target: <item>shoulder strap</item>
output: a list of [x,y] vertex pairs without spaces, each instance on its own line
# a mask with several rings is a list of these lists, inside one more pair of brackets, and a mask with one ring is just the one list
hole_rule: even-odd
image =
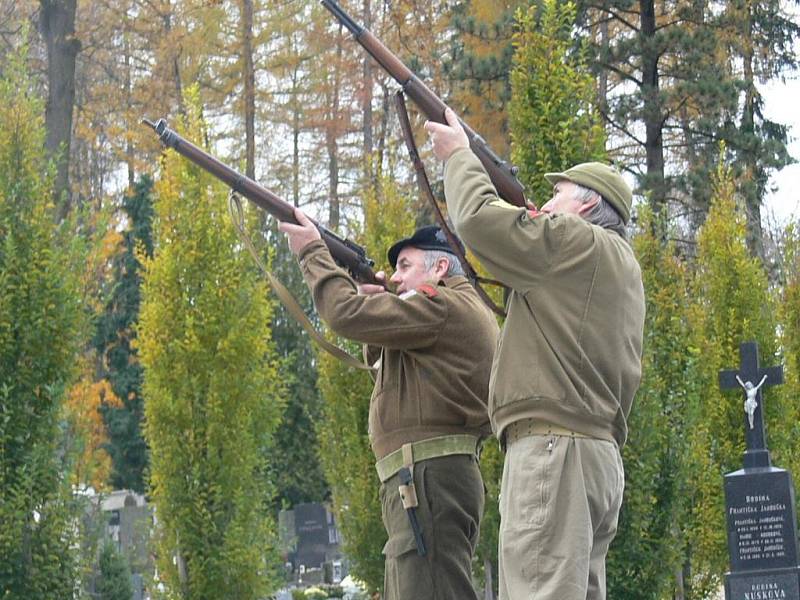
[[316,330],[299,304],[288,289],[265,267],[254,246],[250,237],[245,229],[243,212],[240,200],[235,191],[231,190],[229,197],[229,209],[233,223],[242,241],[277,296],[289,313],[321,348],[342,362],[351,367],[372,372],[374,368],[358,360],[334,344],[328,341],[320,332]]

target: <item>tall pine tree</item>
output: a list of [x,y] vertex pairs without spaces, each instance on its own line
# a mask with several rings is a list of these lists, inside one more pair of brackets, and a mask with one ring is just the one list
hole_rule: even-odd
[[[275,508],[290,508],[300,502],[321,502],[327,498],[329,490],[320,462],[318,441],[314,423],[322,415],[321,399],[317,384],[317,359],[310,339],[282,304],[277,304],[274,311],[271,326],[276,352],[281,360],[281,372],[285,374],[286,406],[268,452],[270,476],[275,488]],[[269,243],[275,249],[272,260],[272,271],[290,290],[313,320],[313,304],[294,257],[289,250],[285,237],[273,226],[268,229]]]
[[121,250],[112,260],[112,288],[104,310],[97,322],[94,344],[101,361],[102,376],[110,382],[114,393],[122,402],[121,406],[106,405],[104,415],[110,438],[108,448],[113,464],[112,483],[115,488],[144,491],[144,475],[147,463],[146,447],[141,431],[143,412],[143,400],[141,392],[142,370],[135,347],[136,329],[140,305],[142,270],[140,258],[152,256],[153,248],[152,230],[153,210],[152,190],[153,182],[148,176],[142,176],[130,194],[124,197],[122,208],[126,215],[127,227],[123,234]]

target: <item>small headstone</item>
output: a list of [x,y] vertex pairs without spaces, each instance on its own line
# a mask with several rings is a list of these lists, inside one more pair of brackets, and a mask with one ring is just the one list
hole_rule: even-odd
[[766,442],[766,433],[763,418],[762,387],[784,383],[782,367],[759,368],[757,343],[749,342],[740,345],[741,368],[737,371],[731,369],[719,373],[720,388],[724,389],[741,388],[744,394],[743,415],[747,448],[744,457],[744,468],[724,475],[728,545],[732,569],[725,577],[726,600],[800,600],[800,567],[798,563],[795,497],[791,476],[788,471],[772,466]]

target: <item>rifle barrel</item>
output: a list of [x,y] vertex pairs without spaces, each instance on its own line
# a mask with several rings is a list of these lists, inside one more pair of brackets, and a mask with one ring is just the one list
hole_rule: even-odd
[[332,13],[336,16],[339,21],[355,36],[359,36],[364,30],[364,28],[357,24],[338,4],[335,0],[322,0],[322,4]]
[[[181,136],[168,127],[164,118],[154,122],[142,118],[142,122],[154,130],[158,135],[161,142],[167,147],[171,148],[230,187],[279,220],[297,224],[293,206],[269,190],[248,177],[239,173]],[[338,263],[349,270],[353,277],[360,282],[377,284],[385,287],[385,283],[376,279],[372,269],[373,261],[366,257],[364,249],[349,240],[342,238],[315,222],[323,240]]]
[[[414,102],[430,121],[446,124],[445,112],[447,105],[371,32],[358,24],[341,8],[335,0],[321,0],[322,4],[353,34],[356,40],[379,65],[402,86],[404,91]],[[481,136],[477,133],[463,120],[459,119],[467,135],[471,148],[484,166],[500,197],[517,206],[526,206],[526,200],[522,183],[516,177],[517,169],[501,159]]]

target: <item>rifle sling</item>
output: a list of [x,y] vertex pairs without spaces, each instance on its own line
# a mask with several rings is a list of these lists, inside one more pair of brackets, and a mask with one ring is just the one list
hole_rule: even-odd
[[267,280],[278,298],[289,313],[322,349],[348,366],[367,371],[376,371],[373,367],[361,362],[334,344],[330,342],[316,329],[289,290],[265,267],[254,246],[250,237],[245,229],[243,211],[238,194],[232,189],[229,195],[229,209],[233,223],[243,243],[250,253],[260,270]]
[[479,276],[467,259],[441,211],[433,193],[424,165],[420,157],[411,128],[410,122],[404,98],[404,93],[402,89],[395,94],[395,101],[402,132],[410,157],[415,169],[418,186],[433,208],[434,215],[438,224],[445,235],[451,249],[460,261],[468,278],[481,299],[493,312],[502,317],[506,317],[506,312],[494,303],[480,284],[482,283],[503,286],[501,282]]

